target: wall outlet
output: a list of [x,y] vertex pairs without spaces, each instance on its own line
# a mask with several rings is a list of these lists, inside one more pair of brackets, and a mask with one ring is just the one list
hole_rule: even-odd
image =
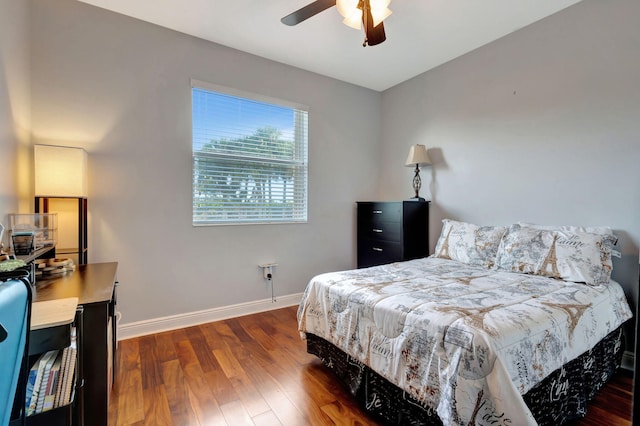
[[277,267],[277,263],[264,263],[266,264],[262,264],[258,265],[263,269],[263,278],[266,280],[272,280],[273,278],[274,271],[273,270],[276,265]]

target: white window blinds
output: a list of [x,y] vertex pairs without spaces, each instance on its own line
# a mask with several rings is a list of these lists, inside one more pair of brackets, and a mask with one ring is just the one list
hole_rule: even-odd
[[242,93],[229,89],[192,81],[192,133],[193,189],[193,225],[262,223],[307,222],[307,176],[308,108],[286,102]]

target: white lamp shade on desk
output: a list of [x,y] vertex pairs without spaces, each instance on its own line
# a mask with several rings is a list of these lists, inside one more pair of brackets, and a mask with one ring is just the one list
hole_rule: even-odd
[[87,198],[87,154],[85,149],[45,145],[34,145],[35,193],[35,197],[66,197]]

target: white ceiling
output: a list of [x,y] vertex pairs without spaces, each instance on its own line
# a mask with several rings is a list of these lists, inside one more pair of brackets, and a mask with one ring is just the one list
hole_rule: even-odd
[[382,91],[576,3],[582,0],[392,0],[390,8],[394,13],[384,22],[387,39],[383,44],[362,48],[363,33],[343,25],[338,11],[333,7],[293,27],[286,26],[280,22],[280,18],[308,4],[311,0],[78,0],[97,6],[273,60],[378,91]]

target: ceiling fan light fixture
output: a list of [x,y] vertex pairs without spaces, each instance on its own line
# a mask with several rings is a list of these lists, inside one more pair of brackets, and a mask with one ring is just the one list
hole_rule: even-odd
[[377,11],[372,8],[372,14],[374,26],[378,25],[393,13],[392,12],[389,8],[386,8],[380,11]]
[[362,11],[358,9],[359,0],[336,0],[336,6],[339,12],[346,20],[356,13],[359,13],[361,17]]
[[370,0],[369,2],[372,9],[378,9],[378,10],[387,8],[390,4],[391,0]]
[[363,27],[361,26],[362,22],[362,12],[358,10],[356,12],[352,13],[349,17],[345,17],[342,22],[346,25],[357,30],[359,30]]
[[377,26],[379,24],[392,14],[392,11],[388,7],[391,1],[392,0],[369,0],[369,4],[371,12],[373,19],[374,26]]
[[359,0],[336,0],[336,6],[339,13],[344,17],[343,23],[348,26],[355,29],[360,30],[363,14],[362,8],[367,7],[362,5],[368,3],[373,21],[374,26],[378,25],[393,13],[388,7],[391,0],[370,0],[367,2],[363,2]]

